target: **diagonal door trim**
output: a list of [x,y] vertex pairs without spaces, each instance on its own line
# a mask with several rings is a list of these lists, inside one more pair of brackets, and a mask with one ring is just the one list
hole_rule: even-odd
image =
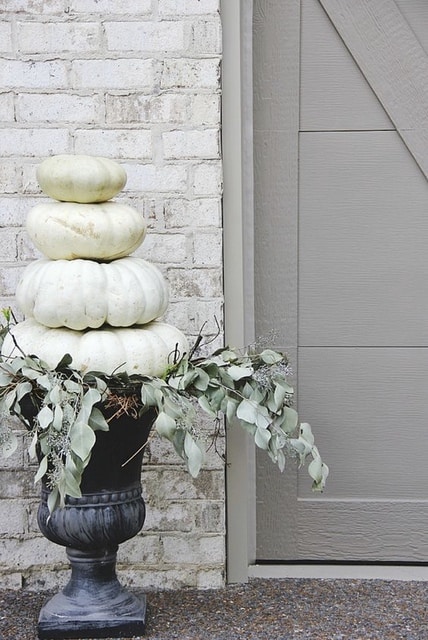
[[404,142],[425,176],[428,180],[428,56],[393,0],[319,0],[341,38],[392,121]]

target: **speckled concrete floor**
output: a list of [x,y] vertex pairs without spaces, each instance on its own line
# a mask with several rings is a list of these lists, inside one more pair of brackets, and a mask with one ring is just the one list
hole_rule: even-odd
[[[149,612],[145,639],[150,640],[373,640],[428,640],[428,582],[411,582],[371,580],[255,579],[244,585],[234,585],[218,590],[199,591],[192,589],[158,592],[146,592]],[[38,612],[46,598],[46,593],[0,591],[0,640],[35,640]]]

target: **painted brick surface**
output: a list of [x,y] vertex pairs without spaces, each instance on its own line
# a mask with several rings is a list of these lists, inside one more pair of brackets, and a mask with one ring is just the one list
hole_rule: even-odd
[[[0,306],[11,305],[20,320],[14,297],[17,282],[27,262],[42,257],[29,240],[25,230],[25,216],[30,208],[46,200],[35,179],[36,165],[49,155],[64,153],[87,153],[111,157],[121,162],[129,175],[126,187],[117,198],[139,209],[148,221],[149,235],[136,254],[157,264],[170,282],[171,304],[164,318],[195,338],[204,323],[215,348],[222,343],[221,162],[219,149],[221,36],[220,0],[9,0],[1,5],[0,37]],[[148,517],[142,533],[119,548],[119,572],[124,584],[155,588],[175,588],[180,586],[215,587],[223,585],[225,556],[224,471],[222,458],[212,448],[199,478],[192,480],[169,445],[155,438],[147,452],[142,477]],[[26,437],[17,421],[8,418],[20,437],[20,449],[9,459],[0,459],[0,583],[7,588],[51,589],[64,585],[69,575],[64,550],[42,538],[37,526],[38,489],[33,482],[35,466],[28,460]],[[201,417],[201,427],[208,440],[214,429],[209,419]],[[216,446],[222,452],[223,441],[220,437]]]

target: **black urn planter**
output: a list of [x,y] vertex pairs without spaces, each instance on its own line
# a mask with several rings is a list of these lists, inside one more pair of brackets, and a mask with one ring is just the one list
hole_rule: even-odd
[[137,598],[122,586],[116,577],[116,557],[119,544],[135,536],[142,528],[145,518],[145,509],[140,480],[143,451],[142,447],[147,440],[154,420],[154,413],[148,412],[138,419],[125,414],[110,420],[108,432],[98,430],[90,462],[84,472],[81,485],[82,498],[67,497],[65,507],[56,509],[50,515],[47,504],[49,490],[43,485],[38,515],[38,524],[43,535],[56,544],[64,546],[71,565],[71,577],[64,589],[45,604],[40,613],[38,624],[38,638],[45,639],[128,637],[142,634],[145,630],[146,610],[145,597]]

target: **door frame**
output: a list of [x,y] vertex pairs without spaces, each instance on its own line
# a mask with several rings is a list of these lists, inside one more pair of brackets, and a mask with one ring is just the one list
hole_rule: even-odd
[[[222,119],[224,192],[223,199],[224,251],[225,338],[228,345],[241,346],[253,341],[255,329],[254,271],[255,259],[254,225],[253,90],[253,4],[260,9],[273,10],[276,2],[299,5],[301,0],[221,0],[223,35]],[[226,497],[227,523],[227,579],[229,583],[246,582],[249,577],[276,578],[292,577],[307,578],[322,578],[428,580],[428,567],[349,565],[256,565],[256,495],[254,446],[232,428],[227,436]],[[298,47],[298,33],[286,33],[285,38],[294,37]],[[298,90],[292,99],[298,100]],[[296,24],[292,25],[288,28],[296,29]],[[266,41],[267,48],[273,44]]]
[[[254,340],[254,300],[253,175],[252,74],[252,0],[221,0],[221,9],[223,36],[222,103],[223,193],[223,233],[225,320],[225,343],[240,347]],[[248,567],[255,563],[255,459],[253,446],[244,434],[231,429],[227,434],[226,496],[227,548],[227,579],[229,583],[244,582],[248,581]]]

